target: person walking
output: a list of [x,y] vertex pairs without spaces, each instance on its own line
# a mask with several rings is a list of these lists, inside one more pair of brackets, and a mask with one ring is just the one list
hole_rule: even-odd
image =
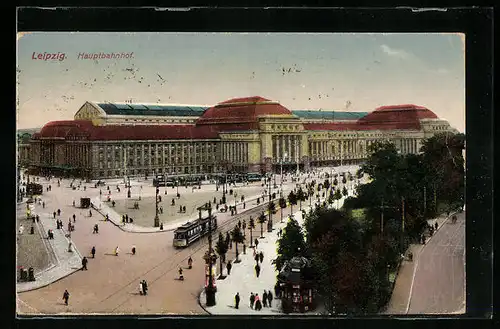
[[70,295],[68,291],[66,289],[63,294],[63,298],[62,298],[64,301],[66,306],[68,306],[68,303]]
[[76,222],[76,216],[74,213],[72,217],[73,217],[73,222]]
[[255,246],[255,250],[258,246],[258,242],[259,243],[257,238],[256,237],[254,241]]
[[143,291],[144,295],[147,295],[148,287],[146,280],[144,280],[142,281]]
[[253,292],[252,292],[250,296],[250,308],[253,309],[255,300],[255,296]]
[[114,251],[116,257],[117,255],[118,257],[119,251],[119,247],[117,246]]
[[259,278],[261,268],[260,268],[259,264],[256,264],[255,267],[256,277]]
[[255,259],[257,265],[259,262],[260,258],[260,254],[255,253],[254,259]]
[[188,268],[191,269],[192,269],[192,265],[193,259],[192,261],[191,255],[188,260]]
[[56,212],[54,210],[53,215],[54,220],[56,217]]
[[264,255],[262,251],[259,253],[260,264],[261,263],[263,262]]
[[239,309],[240,298],[239,293],[238,291],[235,296],[235,308],[238,309]]
[[436,231],[438,228],[438,222],[436,221],[434,226]]
[[131,251],[132,251],[132,255],[135,255],[136,253],[136,247],[137,246],[133,245]]
[[87,266],[88,260],[86,257],[83,257],[82,262],[82,270],[87,270]]
[[255,296],[255,305],[254,309],[258,311],[260,311],[262,308],[262,304],[260,298],[257,293]]
[[269,307],[272,307],[272,304],[273,296],[270,290],[269,290],[267,295],[268,299],[268,301]]
[[227,274],[230,275],[231,270],[232,266],[231,261],[228,261],[226,266],[227,270]]
[[98,225],[97,222],[94,226],[93,234],[94,232],[94,234],[98,234]]
[[94,245],[91,250],[92,259],[93,258],[95,258],[96,249]]
[[139,287],[139,291],[140,295],[144,295],[144,290],[143,281],[140,281]]
[[59,208],[57,211],[57,215],[60,216],[61,212],[61,211]]
[[262,299],[263,307],[267,307],[268,296],[266,291],[265,289],[262,297]]

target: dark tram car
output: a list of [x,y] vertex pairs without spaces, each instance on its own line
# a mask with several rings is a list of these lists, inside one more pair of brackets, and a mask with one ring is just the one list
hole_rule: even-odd
[[[204,218],[199,218],[194,221],[188,222],[179,227],[174,231],[174,235],[173,246],[177,248],[183,248],[188,246],[202,237],[208,234],[209,228],[209,220],[208,216]],[[212,231],[215,231],[217,227],[217,217],[213,215],[211,216],[212,224]]]

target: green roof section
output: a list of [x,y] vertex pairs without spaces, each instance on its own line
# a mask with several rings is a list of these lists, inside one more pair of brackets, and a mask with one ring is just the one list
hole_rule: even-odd
[[147,104],[134,104],[112,103],[97,103],[98,106],[104,110],[107,115],[124,115],[137,116],[141,115],[154,116],[168,116],[191,117],[200,117],[208,107],[201,106],[179,105],[169,105]]
[[328,120],[357,120],[367,115],[369,112],[351,112],[341,111],[323,110],[292,110],[293,114],[301,118],[308,119],[315,119],[319,120],[323,119]]

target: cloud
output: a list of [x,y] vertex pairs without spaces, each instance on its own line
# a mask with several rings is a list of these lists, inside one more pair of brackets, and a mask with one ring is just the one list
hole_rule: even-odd
[[380,47],[383,52],[389,56],[394,57],[405,59],[409,58],[410,56],[411,55],[407,52],[401,49],[397,49],[391,48],[388,46],[384,44],[380,46]]

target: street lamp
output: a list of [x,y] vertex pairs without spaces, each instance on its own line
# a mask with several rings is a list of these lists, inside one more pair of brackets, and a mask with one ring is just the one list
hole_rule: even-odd
[[281,188],[282,190],[283,182],[283,162],[286,157],[287,159],[287,154],[286,151],[283,155],[283,158],[282,156],[280,164],[281,172]]
[[215,297],[216,293],[216,289],[213,284],[213,280],[214,280],[212,271],[212,267],[216,259],[216,256],[212,248],[212,219],[211,208],[207,203],[202,207],[198,208],[201,214],[201,210],[208,210],[209,227],[208,238],[209,245],[208,246],[208,250],[206,253],[204,258],[206,263],[208,266],[208,283],[205,288],[206,300],[206,306],[214,306],[216,303],[216,299]]
[[[269,183],[269,190],[268,188],[269,194],[269,204],[268,208],[269,214],[269,219],[267,225],[267,230],[268,232],[272,232],[273,228],[272,217],[272,212],[271,205],[273,201],[271,199],[271,187]],[[270,179],[269,182],[270,184]]]
[[159,192],[159,187],[156,187],[156,191],[155,208],[155,214],[156,212],[154,219],[154,227],[159,227],[159,213],[158,204],[159,196],[158,198]]

